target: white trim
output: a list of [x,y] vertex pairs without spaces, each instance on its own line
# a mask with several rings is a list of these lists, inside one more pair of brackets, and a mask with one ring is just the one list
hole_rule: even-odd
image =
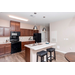
[[65,54],[66,52],[58,50],[55,51],[57,51]]

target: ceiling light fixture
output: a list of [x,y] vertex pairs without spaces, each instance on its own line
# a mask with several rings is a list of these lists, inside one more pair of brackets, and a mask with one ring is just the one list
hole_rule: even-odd
[[[45,32],[46,32],[46,28],[45,27],[41,30]],[[45,18],[45,16],[42,17]]]
[[[35,27],[34,25],[33,30],[37,30],[36,21],[35,23]],[[37,14],[35,11],[34,14]]]
[[29,20],[25,19],[13,16],[9,15],[10,18],[18,19],[19,20],[27,21]]

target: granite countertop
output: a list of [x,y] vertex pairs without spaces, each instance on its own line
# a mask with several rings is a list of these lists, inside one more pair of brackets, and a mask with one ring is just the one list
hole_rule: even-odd
[[56,45],[56,43],[51,43],[47,44],[43,42],[44,43],[42,43],[39,45],[32,45],[34,44],[24,45],[24,46],[34,50],[44,49],[42,48],[50,47]]
[[0,42],[0,44],[10,44],[12,42]]
[[24,41],[26,40],[21,40],[21,42],[33,41],[36,41],[34,40],[28,40]]
[[[0,44],[10,44],[12,42],[0,42]],[[27,41],[22,40],[21,42],[33,41],[36,41],[34,40],[25,40]]]

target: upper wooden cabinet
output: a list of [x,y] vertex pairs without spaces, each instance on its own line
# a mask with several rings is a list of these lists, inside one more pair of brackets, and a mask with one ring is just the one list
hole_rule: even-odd
[[21,35],[21,36],[25,36],[25,29],[20,29]]
[[34,33],[38,33],[39,31],[38,30],[26,29],[20,29],[21,35],[22,36],[33,36]]
[[30,35],[29,30],[30,29],[25,29],[25,36],[29,36]]
[[39,31],[38,30],[34,30],[34,33],[39,33]]
[[10,28],[9,27],[7,28],[8,27],[4,28],[4,36],[10,36]]
[[19,31],[20,33],[20,22],[10,21],[11,32],[12,31]]
[[15,31],[20,31],[20,22],[16,22],[15,25]]
[[11,31],[15,31],[15,22],[11,21],[10,22]]
[[3,36],[3,29],[4,28],[0,27],[0,36]]
[[30,30],[30,36],[33,36],[34,32],[34,30]]

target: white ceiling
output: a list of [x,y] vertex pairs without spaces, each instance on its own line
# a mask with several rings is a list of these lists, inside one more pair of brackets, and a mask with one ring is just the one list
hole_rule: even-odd
[[[34,12],[0,12],[0,17],[1,19],[12,20],[21,22],[29,24],[35,24],[36,22],[36,25],[48,25],[49,23],[58,21],[70,18],[75,17],[75,12],[35,12],[38,14],[34,14]],[[8,17],[8,15],[11,15],[23,18],[30,20],[28,21],[27,22],[14,19]],[[29,16],[32,15],[33,15],[33,17]],[[45,18],[42,17],[45,16]]]

